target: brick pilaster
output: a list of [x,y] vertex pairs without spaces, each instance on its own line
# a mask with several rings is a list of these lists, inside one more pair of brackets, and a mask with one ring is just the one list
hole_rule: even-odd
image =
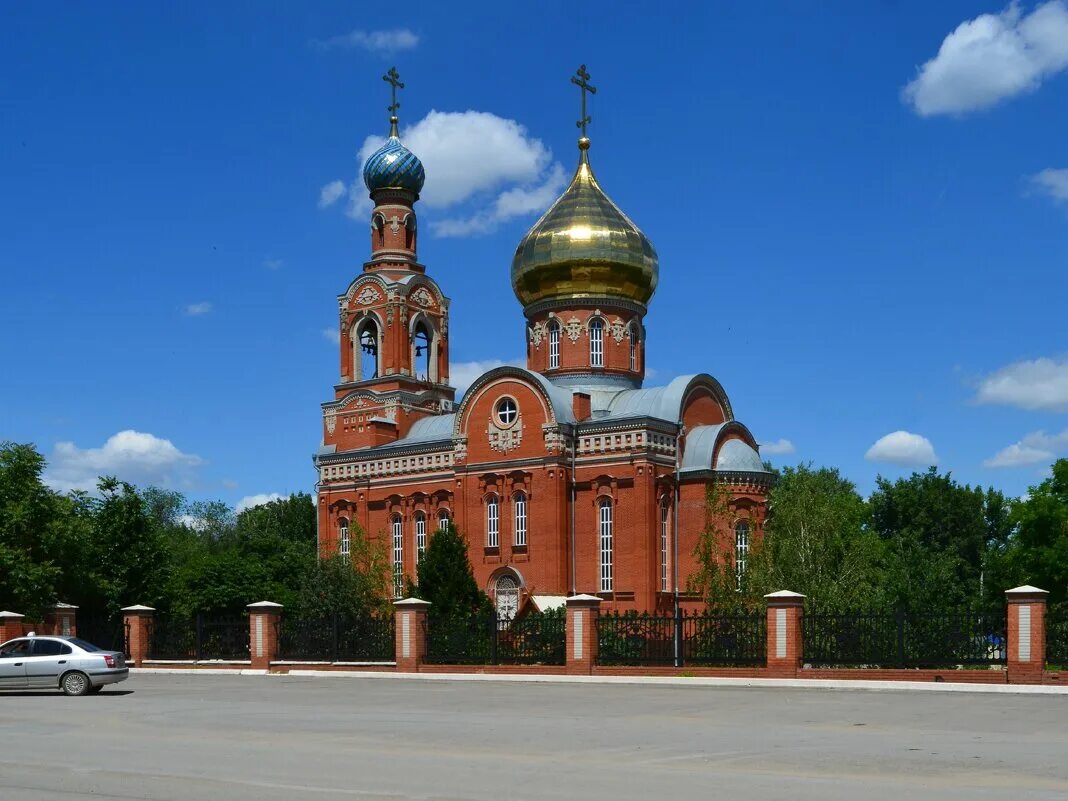
[[1006,590],[1007,610],[1007,681],[1014,684],[1042,684],[1046,655],[1045,618],[1047,591],[1028,585]]
[[78,607],[64,603],[58,603],[45,613],[43,624],[43,630],[54,635],[67,636],[76,636],[76,614]]
[[249,612],[249,637],[251,665],[253,669],[269,670],[271,663],[278,659],[278,626],[283,609],[281,604],[268,601],[263,601],[246,605]]
[[396,671],[401,672],[418,672],[427,652],[427,618],[430,602],[414,598],[394,601],[395,613],[395,653]]
[[767,606],[767,668],[769,676],[783,678],[796,677],[803,657],[802,648],[801,619],[805,595],[784,590],[765,595]]
[[124,622],[128,636],[128,652],[129,662],[136,667],[140,667],[144,661],[151,657],[151,636],[153,620],[155,609],[144,605],[135,605],[123,608]]
[[0,643],[19,637],[23,636],[23,627],[22,622],[25,616],[18,613],[7,611],[0,611]]
[[590,674],[597,659],[598,645],[598,628],[597,623],[600,613],[601,598],[595,596],[582,594],[567,597],[566,602],[566,670],[568,674]]

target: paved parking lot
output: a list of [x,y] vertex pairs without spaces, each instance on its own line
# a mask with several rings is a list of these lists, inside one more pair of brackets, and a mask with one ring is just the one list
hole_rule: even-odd
[[4,801],[108,799],[267,801],[301,799],[480,799],[723,799],[796,800],[1063,799],[1068,797],[1068,696],[1039,696],[741,688],[699,688],[370,679],[141,674],[97,697],[68,698],[55,694],[0,694],[0,796]]

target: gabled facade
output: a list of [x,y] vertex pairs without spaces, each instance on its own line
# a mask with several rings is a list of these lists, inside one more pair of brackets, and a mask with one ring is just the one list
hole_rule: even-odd
[[500,367],[477,378],[456,406],[448,378],[448,300],[416,258],[417,227],[414,206],[423,183],[423,166],[400,142],[394,116],[388,143],[368,160],[363,176],[375,206],[371,218],[371,258],[339,298],[341,343],[340,376],[332,400],[323,404],[323,443],[317,455],[320,554],[346,553],[350,528],[355,522],[371,535],[386,538],[399,594],[405,576],[416,576],[419,555],[443,521],[452,521],[467,537],[476,577],[504,615],[529,602],[543,609],[576,592],[600,594],[609,609],[666,610],[699,602],[685,592],[699,535],[706,527],[706,490],[715,481],[729,496],[730,520],[720,521],[741,572],[749,544],[761,535],[771,474],[762,466],[755,438],[737,419],[723,387],[709,375],[680,376],[664,387],[642,389],[645,366],[645,313],[658,281],[659,265],[653,245],[600,188],[589,163],[589,139],[579,139],[580,160],[572,183],[519,244],[512,265],[512,287],[524,310],[528,368]]

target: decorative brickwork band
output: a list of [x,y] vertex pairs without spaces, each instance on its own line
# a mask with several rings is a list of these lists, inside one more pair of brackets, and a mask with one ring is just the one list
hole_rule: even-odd
[[1045,619],[1047,591],[1029,585],[1025,585],[1006,591],[1007,609],[1007,677],[1009,683],[1020,684],[1042,684],[1046,658],[1046,645]]
[[805,595],[785,590],[766,595],[767,609],[767,665],[768,675],[772,677],[795,677],[802,662],[802,646],[801,619]]
[[576,595],[566,598],[566,669],[568,674],[590,674],[597,660],[598,650],[598,622],[601,598],[590,595]]
[[396,671],[401,672],[418,672],[426,656],[427,642],[427,618],[430,602],[414,598],[409,598],[394,602],[395,612],[395,653]]
[[278,652],[278,626],[284,606],[273,602],[262,601],[247,605],[249,612],[249,644],[252,669],[269,670],[272,662],[277,660]]
[[151,658],[151,633],[155,609],[144,605],[135,605],[121,609],[124,616],[124,623],[129,634],[129,663],[136,667],[140,667],[145,660]]

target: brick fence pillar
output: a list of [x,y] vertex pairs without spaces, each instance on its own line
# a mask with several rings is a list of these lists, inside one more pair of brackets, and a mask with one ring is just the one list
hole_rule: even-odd
[[129,661],[136,667],[140,667],[144,661],[151,657],[151,633],[155,609],[144,605],[133,605],[122,609],[127,636],[127,640]]
[[23,636],[23,627],[22,622],[25,616],[18,613],[7,611],[0,611],[0,643],[19,637]]
[[767,670],[769,676],[779,678],[796,677],[803,657],[802,646],[801,619],[805,595],[784,590],[765,595],[767,606]]
[[1014,684],[1041,684],[1045,667],[1046,647],[1045,615],[1047,591],[1028,585],[1006,590],[1007,608],[1007,681]]
[[78,607],[64,603],[57,603],[45,613],[43,624],[43,630],[54,635],[67,636],[76,636],[76,614]]
[[593,667],[597,660],[598,644],[598,629],[597,622],[600,615],[601,599],[596,596],[582,594],[566,597],[566,673],[591,675]]
[[271,663],[278,659],[278,626],[284,606],[267,600],[247,605],[249,612],[249,638],[251,665],[252,669],[269,670]]
[[417,672],[427,653],[427,615],[431,603],[417,598],[408,598],[394,602],[395,614],[395,662],[397,672]]

